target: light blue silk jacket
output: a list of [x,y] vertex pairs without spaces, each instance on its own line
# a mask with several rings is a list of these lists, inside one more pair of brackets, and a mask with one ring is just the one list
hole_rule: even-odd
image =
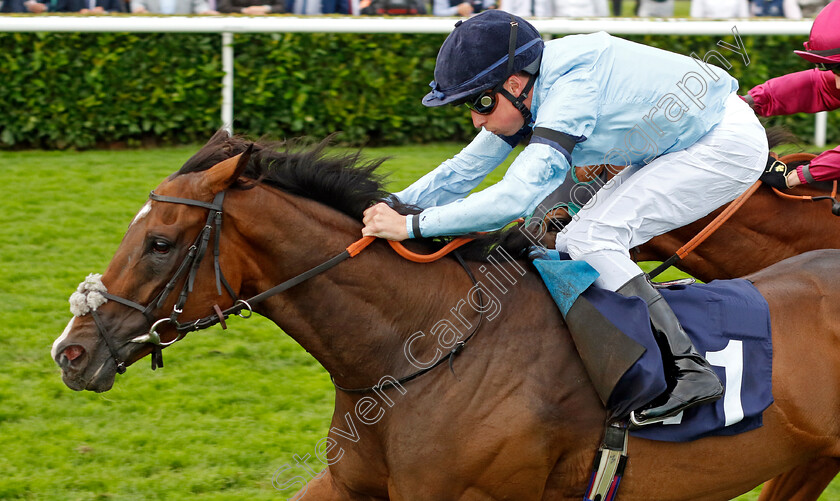
[[702,60],[635,43],[600,32],[594,34],[566,36],[546,43],[539,74],[534,87],[531,106],[534,133],[529,143],[513,162],[502,180],[484,190],[468,195],[490,172],[501,164],[511,152],[519,138],[498,136],[483,129],[462,151],[395,195],[401,202],[420,206],[424,212],[407,218],[408,234],[413,237],[414,218],[418,217],[421,236],[453,235],[498,229],[517,218],[527,216],[563,182],[571,166],[608,164],[641,166],[662,155],[689,147],[711,130],[723,117],[725,99],[739,88],[737,81],[720,68]]

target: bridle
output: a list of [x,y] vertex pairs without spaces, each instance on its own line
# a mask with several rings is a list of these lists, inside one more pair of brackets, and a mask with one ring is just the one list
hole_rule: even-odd
[[[190,199],[158,195],[153,190],[149,196],[150,200],[198,207],[208,209],[208,215],[204,226],[174,274],[160,293],[146,306],[107,292],[102,292],[103,297],[140,311],[150,327],[147,333],[132,338],[129,343],[148,343],[154,345],[151,360],[151,368],[163,367],[162,349],[180,340],[188,333],[208,328],[218,323],[227,328],[225,320],[233,314],[248,319],[253,312],[253,305],[303,282],[335,266],[350,257],[354,257],[374,241],[374,237],[365,237],[355,242],[333,257],[302,273],[246,300],[240,299],[225,278],[219,264],[222,209],[225,191],[218,192],[211,203]],[[201,260],[205,257],[214,227],[217,233],[214,242],[214,270],[218,295],[222,295],[223,285],[235,304],[223,311],[217,304],[212,305],[216,314],[183,323],[177,321],[192,290]],[[471,331],[464,339],[457,341],[449,353],[443,356],[430,366],[404,377],[380,385],[360,388],[345,388],[339,385],[331,378],[336,388],[346,392],[360,393],[385,388],[415,379],[447,361],[451,371],[453,358],[462,351],[466,344],[477,332],[483,320],[485,307],[482,292],[479,287],[478,292],[480,304],[478,310],[480,317]],[[126,366],[107,335],[108,331],[94,308],[91,312],[99,334],[108,348],[119,374],[125,373]],[[170,317],[155,319],[151,313],[161,307],[186,272],[186,277]],[[177,333],[175,339],[163,343],[156,328],[165,322],[173,325]],[[471,271],[459,254],[455,251],[455,256],[469,276],[474,286],[478,284]],[[460,242],[449,248],[455,248],[466,242]],[[247,309],[247,315],[242,312]]]
[[[142,313],[150,327],[147,333],[131,339],[130,343],[149,343],[155,346],[152,353],[152,370],[163,366],[162,349],[183,338],[187,332],[212,326],[215,322],[199,328],[198,321],[182,324],[177,321],[182,312],[188,296],[193,289],[196,274],[209,245],[209,241],[215,223],[217,237],[214,241],[214,266],[218,295],[222,294],[221,288],[222,284],[234,300],[234,306],[238,308],[235,312],[239,313],[245,305],[239,305],[240,301],[221,271],[219,264],[219,235],[221,230],[222,208],[225,192],[219,192],[211,203],[188,199],[158,195],[152,191],[149,196],[150,200],[155,201],[201,207],[210,210],[204,226],[174,274],[160,293],[145,307],[131,300],[106,292],[102,293],[105,298],[135,309]],[[107,335],[107,330],[95,309],[91,311],[100,336],[105,342],[116,365],[117,372],[122,375],[126,370],[126,366],[118,354],[118,349],[114,347]],[[172,311],[169,317],[155,320],[151,313],[161,307],[185,273],[188,273]],[[157,331],[158,326],[167,322],[174,325],[178,334],[174,340],[166,342],[162,341]]]

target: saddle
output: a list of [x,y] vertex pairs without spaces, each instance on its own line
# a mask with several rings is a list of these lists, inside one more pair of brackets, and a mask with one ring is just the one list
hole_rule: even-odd
[[[766,300],[747,279],[715,280],[708,284],[674,285],[660,290],[699,352],[705,356],[726,386],[725,397],[714,403],[695,407],[661,424],[653,425],[631,431],[632,435],[654,440],[682,442],[713,435],[732,435],[761,427],[762,413],[773,401],[771,388],[772,352],[769,310]],[[598,273],[584,262],[570,260],[555,250],[532,261],[566,321],[572,337],[597,393],[607,409],[611,421],[620,420],[663,393],[667,387],[661,353],[653,335],[646,304],[640,298],[628,298],[592,285]]]

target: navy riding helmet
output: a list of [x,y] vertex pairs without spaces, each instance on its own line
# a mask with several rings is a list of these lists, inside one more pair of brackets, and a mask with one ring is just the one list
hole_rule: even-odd
[[[499,10],[487,10],[465,21],[457,21],[455,28],[445,40],[438,54],[434,72],[435,80],[430,83],[432,90],[421,101],[426,106],[432,107],[450,104],[461,104],[481,92],[492,89],[503,94],[522,111],[525,106],[501,87],[509,76],[521,71],[535,75],[538,71],[544,43],[537,30],[524,19]],[[529,91],[534,81],[533,75],[523,95]],[[511,62],[510,54],[515,54]],[[522,102],[526,97],[520,96]]]

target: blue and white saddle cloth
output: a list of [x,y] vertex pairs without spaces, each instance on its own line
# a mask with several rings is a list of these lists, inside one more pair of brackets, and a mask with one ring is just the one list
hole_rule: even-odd
[[[772,364],[772,347],[769,310],[766,300],[748,280],[736,279],[660,289],[661,293],[673,310],[697,349],[708,360],[725,387],[724,397],[712,404],[699,405],[661,424],[652,425],[630,432],[635,436],[654,440],[684,442],[715,435],[732,435],[758,428],[762,425],[762,412],[773,402],[771,378]],[[555,252],[553,259],[537,259],[533,261],[564,316],[578,296],[583,296],[604,316],[628,336],[646,348],[645,352],[620,381],[612,394],[632,399],[647,391],[645,398],[657,396],[665,387],[661,354],[653,338],[646,304],[640,298],[626,298],[616,293],[598,288],[592,284],[598,274],[587,263],[558,259]]]

